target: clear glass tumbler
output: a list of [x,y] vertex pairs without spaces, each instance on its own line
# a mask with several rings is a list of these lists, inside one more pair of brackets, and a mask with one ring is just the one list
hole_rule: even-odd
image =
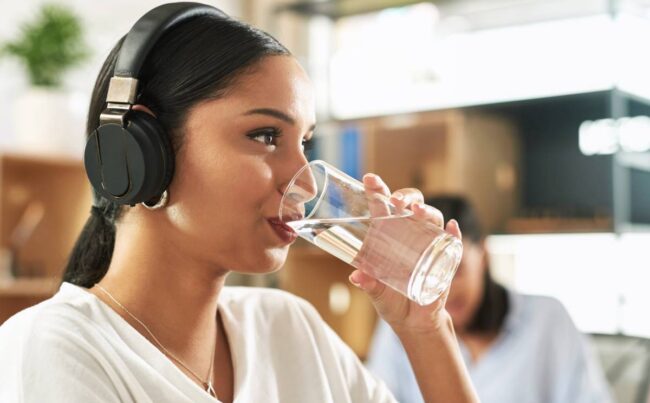
[[387,196],[380,194],[367,192],[362,183],[340,171],[324,161],[317,160],[311,162],[296,173],[285,191],[280,204],[279,217],[300,236],[322,249],[396,290],[420,305],[427,305],[435,301],[449,286],[459,264],[462,254],[462,243],[459,239],[433,224],[415,218],[410,210],[398,211]]

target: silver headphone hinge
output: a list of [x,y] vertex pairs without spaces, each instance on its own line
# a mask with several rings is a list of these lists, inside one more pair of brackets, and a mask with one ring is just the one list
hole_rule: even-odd
[[137,93],[138,79],[127,77],[121,77],[113,76],[110,80],[106,99],[108,103],[131,104],[135,103]]
[[117,124],[124,127],[124,117],[129,110],[131,109],[131,105],[127,104],[108,103],[106,108],[100,115],[100,125],[112,123]]

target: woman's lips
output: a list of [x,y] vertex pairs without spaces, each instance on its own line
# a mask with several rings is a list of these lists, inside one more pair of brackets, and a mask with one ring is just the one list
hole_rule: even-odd
[[298,235],[291,227],[284,223],[278,218],[271,218],[267,220],[273,229],[275,233],[282,242],[286,244],[291,244],[297,239]]

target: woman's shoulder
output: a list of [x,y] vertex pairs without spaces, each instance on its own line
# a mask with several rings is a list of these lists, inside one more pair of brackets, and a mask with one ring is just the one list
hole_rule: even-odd
[[515,305],[521,304],[522,309],[538,318],[551,319],[557,320],[560,317],[564,317],[569,318],[569,314],[563,304],[556,298],[549,296],[513,293],[512,301],[515,301]]
[[92,316],[96,308],[91,294],[84,291],[79,287],[70,284],[64,283],[53,297],[17,313],[0,326],[0,345],[8,345],[4,342],[19,340],[25,342],[34,343],[40,340],[55,338],[63,333],[77,332],[89,323],[88,319]]
[[[40,377],[51,371],[66,372],[65,368],[91,368],[93,364],[92,353],[96,348],[90,340],[97,340],[97,322],[95,316],[97,308],[93,306],[92,295],[71,284],[64,284],[52,298],[22,311],[7,320],[0,328],[0,358],[0,382],[20,386],[23,379]],[[61,374],[60,379],[66,378]]]
[[519,323],[531,332],[538,332],[545,335],[546,338],[550,338],[554,335],[561,338],[566,337],[572,337],[578,335],[579,333],[569,313],[565,307],[558,299],[548,296],[521,294],[514,293],[511,299],[512,303],[512,319],[513,323]]

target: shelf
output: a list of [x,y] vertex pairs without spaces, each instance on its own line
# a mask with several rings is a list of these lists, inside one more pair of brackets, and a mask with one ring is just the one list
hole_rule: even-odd
[[510,234],[517,234],[570,233],[613,232],[613,223],[611,218],[604,217],[600,218],[566,218],[544,217],[542,218],[515,218],[507,220],[506,228],[506,232]]
[[61,282],[60,278],[22,278],[20,279],[6,280],[0,281],[0,298],[13,297],[23,297],[48,298],[55,294],[59,287]]

